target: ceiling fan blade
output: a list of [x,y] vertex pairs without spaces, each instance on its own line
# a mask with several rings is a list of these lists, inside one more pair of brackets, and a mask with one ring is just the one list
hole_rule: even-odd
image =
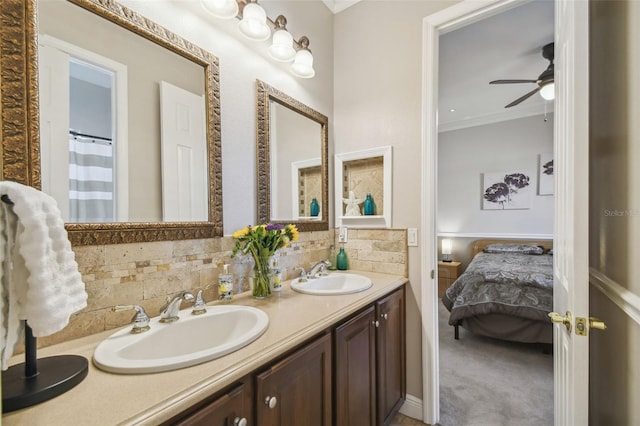
[[507,108],[517,105],[523,101],[527,99],[536,93],[541,89],[541,87],[537,87],[537,88],[531,91],[519,98],[504,107]]
[[537,83],[537,80],[508,80],[504,79],[506,80],[495,80],[488,83],[491,84],[505,84],[524,83]]

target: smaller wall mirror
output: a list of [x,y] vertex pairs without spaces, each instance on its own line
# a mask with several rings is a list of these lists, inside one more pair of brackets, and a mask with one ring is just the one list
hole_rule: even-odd
[[328,121],[327,117],[263,82],[257,79],[257,163],[258,185],[258,223],[277,222],[295,223],[301,231],[328,230],[328,194]]

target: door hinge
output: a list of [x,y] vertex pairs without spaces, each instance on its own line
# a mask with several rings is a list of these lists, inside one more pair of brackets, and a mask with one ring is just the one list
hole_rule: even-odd
[[435,277],[435,270],[432,269],[431,272],[431,279],[434,279]]

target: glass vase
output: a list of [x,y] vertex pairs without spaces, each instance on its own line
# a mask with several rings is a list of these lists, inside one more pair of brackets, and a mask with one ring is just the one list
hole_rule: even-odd
[[258,299],[263,299],[267,297],[271,294],[270,284],[271,278],[271,267],[270,269],[271,256],[258,256],[254,258],[252,295]]

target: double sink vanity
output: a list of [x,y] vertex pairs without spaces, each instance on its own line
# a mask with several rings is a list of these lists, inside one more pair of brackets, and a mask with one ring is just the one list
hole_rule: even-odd
[[[337,286],[336,281],[353,282],[360,286],[369,281],[370,287],[354,293],[343,287],[339,295],[304,294],[291,288],[295,280],[284,283],[282,291],[264,300],[256,300],[247,292],[236,296],[232,304],[210,303],[206,315],[191,316],[191,308],[180,311],[181,319],[171,324],[160,324],[153,318],[148,332],[131,335],[131,325],[116,332],[104,332],[42,349],[40,355],[74,354],[94,359],[87,378],[73,389],[49,401],[3,415],[3,425],[43,425],[52,423],[105,425],[128,424],[235,424],[277,425],[300,424],[301,418],[309,425],[386,424],[398,410],[405,397],[405,277],[367,272],[329,274],[327,284]],[[222,352],[198,359],[211,345]],[[112,359],[99,354],[96,348],[107,345]],[[119,365],[120,371],[101,367],[99,362]],[[160,365],[168,360],[178,361],[173,365]],[[21,362],[20,356],[15,356],[13,363]]]

